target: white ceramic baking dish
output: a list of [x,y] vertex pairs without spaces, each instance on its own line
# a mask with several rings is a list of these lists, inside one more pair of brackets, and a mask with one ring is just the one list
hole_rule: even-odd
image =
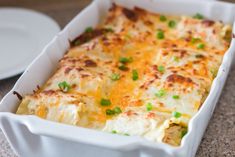
[[[194,157],[204,132],[224,86],[233,58],[235,50],[235,41],[234,37],[229,48],[225,55],[217,76],[214,81],[209,95],[199,111],[191,120],[189,124],[188,133],[183,139],[180,147],[174,147],[161,143],[154,143],[139,137],[129,137],[101,132],[97,131],[48,121],[32,116],[21,116],[14,114],[18,106],[19,102],[18,98],[12,92],[16,91],[22,95],[28,94],[33,92],[37,85],[41,85],[52,75],[56,68],[58,61],[64,54],[69,47],[69,42],[82,33],[85,28],[89,26],[95,26],[107,12],[113,2],[106,0],[95,0],[66,26],[64,30],[57,35],[44,49],[42,53],[34,60],[17,82],[12,90],[5,96],[0,104],[0,125],[2,130],[10,143],[16,154],[22,157],[114,157]],[[235,6],[231,4],[227,3],[212,1],[165,0],[113,0],[119,4],[130,8],[137,6],[153,12],[178,15],[192,15],[198,12],[203,14],[210,19],[221,20],[226,23],[232,24],[234,20],[235,10]],[[233,32],[235,32],[234,26]]]

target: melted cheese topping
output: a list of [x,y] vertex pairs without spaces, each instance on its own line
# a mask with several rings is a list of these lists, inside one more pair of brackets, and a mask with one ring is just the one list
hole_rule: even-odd
[[174,146],[180,145],[181,139],[186,132],[188,123],[190,119],[199,109],[206,97],[209,91],[213,80],[221,63],[224,54],[229,46],[229,40],[228,35],[232,28],[219,22],[182,16],[182,17],[167,16],[151,13],[141,9],[137,8],[130,10],[114,5],[110,11],[103,24],[94,29],[89,28],[81,35],[71,43],[71,48],[60,61],[58,71],[46,82],[44,86],[31,95],[26,95],[19,107],[17,114],[27,114],[36,115],[42,118],[63,123],[91,128],[124,135],[141,136],[149,140],[168,143]]

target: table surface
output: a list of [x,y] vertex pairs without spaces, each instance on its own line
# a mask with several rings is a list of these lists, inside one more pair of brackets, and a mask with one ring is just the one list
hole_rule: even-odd
[[[203,138],[200,146],[197,153],[196,157],[235,157],[235,82],[235,65],[231,71],[219,102]],[[0,7],[4,6],[8,6],[21,7],[33,9],[44,13],[50,16],[56,20],[62,28],[83,8],[92,1],[90,0],[36,0],[0,0]],[[5,138],[2,132],[0,130],[0,157],[16,157]],[[0,100],[12,87],[19,77],[19,75],[12,78],[4,80],[0,80]],[[227,0],[229,1],[234,2],[234,0]]]

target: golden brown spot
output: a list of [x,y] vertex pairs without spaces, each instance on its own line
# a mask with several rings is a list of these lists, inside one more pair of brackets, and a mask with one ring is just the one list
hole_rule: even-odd
[[96,67],[97,66],[96,62],[95,62],[92,60],[89,59],[84,61],[86,67]]
[[107,61],[103,63],[107,64],[111,64],[113,62],[111,61]]
[[214,25],[215,22],[211,20],[203,20],[202,23],[204,25],[208,27],[209,27],[213,25]]
[[180,53],[180,57],[183,58],[187,53],[187,51],[185,50],[181,50]]
[[128,116],[137,115],[139,115],[131,110],[129,110],[124,113]]
[[81,45],[97,37],[112,31],[108,30],[110,29],[95,29],[90,32],[85,32],[79,36],[73,41],[69,44],[73,46],[71,47]]
[[192,64],[197,64],[201,62],[201,60],[197,60],[192,62],[194,63]]
[[169,76],[168,75],[167,80],[168,82],[177,83],[185,83],[192,84],[193,82],[191,79],[177,74],[173,74]]
[[142,100],[134,100],[136,101],[131,101],[129,104],[129,106],[136,106],[134,107],[138,106],[142,106]]
[[81,77],[84,78],[89,77],[91,75],[85,74],[81,74]]
[[54,94],[55,93],[57,93],[53,90],[47,90],[42,92],[45,93],[43,94],[50,96]]
[[165,106],[164,103],[160,102],[159,105],[159,107],[164,107]]
[[130,20],[134,22],[136,22],[138,19],[138,15],[133,11],[126,8],[123,8],[122,11],[125,16]]
[[176,44],[172,44],[172,47],[177,47],[177,45]]
[[158,66],[157,65],[153,65],[152,68],[154,71],[158,71]]
[[77,71],[83,71],[84,69],[80,67],[76,68]]
[[168,52],[163,52],[162,55],[164,56],[168,55]]
[[74,84],[70,87],[75,88],[78,86],[75,84]]
[[173,84],[171,83],[168,84],[169,87],[173,87]]
[[148,89],[148,87],[156,80],[154,79],[149,81],[148,81],[144,83],[144,84],[139,87],[142,89]]
[[197,72],[196,69],[193,69],[192,72],[194,76]]
[[[149,20],[145,21],[144,23],[149,26],[153,25],[153,23]],[[148,35],[150,32],[147,32]]]
[[73,68],[67,67],[64,72],[66,74],[68,74],[72,69]]
[[216,34],[216,30],[214,28],[212,32],[214,34]]
[[155,118],[156,116],[156,114],[152,112],[150,112],[147,114],[147,118]]
[[147,11],[143,9],[138,7],[134,7],[134,10],[139,13],[141,14],[145,14],[146,12]]
[[191,38],[189,37],[187,38],[185,38],[186,43],[187,42],[190,42],[191,40]]
[[204,58],[205,56],[201,54],[198,54],[194,57],[199,58]]

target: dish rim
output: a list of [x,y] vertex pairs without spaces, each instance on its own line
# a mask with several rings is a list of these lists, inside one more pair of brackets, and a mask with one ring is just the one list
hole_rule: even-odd
[[[223,74],[228,73],[232,63],[232,60],[230,59],[229,63],[225,63],[226,57],[234,56],[235,50],[235,38],[232,38],[230,45],[228,49],[225,53],[217,75],[212,84],[211,89],[206,99],[201,106],[199,110],[190,120],[188,127],[188,132],[182,140],[180,147],[175,147],[164,143],[152,142],[141,137],[132,136],[128,137],[120,135],[115,135],[97,130],[94,130],[77,126],[72,126],[56,122],[52,122],[47,120],[42,119],[38,117],[30,115],[16,115],[15,113],[7,112],[0,112],[0,118],[4,119],[13,120],[24,125],[33,133],[39,135],[43,135],[62,139],[76,142],[85,143],[93,145],[97,145],[108,148],[118,150],[127,151],[135,149],[139,149],[144,147],[148,148],[165,150],[167,152],[171,154],[177,151],[181,151],[188,146],[186,146],[190,136],[192,136],[193,128],[195,129],[194,123],[199,119],[202,114],[206,112],[206,104],[208,104],[209,99],[212,99],[215,92],[216,88],[219,88],[219,83],[223,78]],[[63,36],[68,28],[71,22],[75,21],[75,18],[81,15],[93,5],[98,1],[96,0],[78,14],[59,34],[54,37],[52,41],[48,43],[48,44],[42,51],[34,60],[28,67],[24,73],[19,79],[9,93],[4,96],[0,103],[0,107],[4,105],[4,103],[9,96],[13,94],[11,93],[16,90],[23,77],[27,75],[27,71],[41,56],[45,54],[49,46],[57,42],[60,38],[60,36]],[[97,137],[97,135],[104,137],[105,135],[105,142],[100,142],[97,140],[87,139],[87,137],[81,136],[72,136],[81,133],[87,134],[93,137]],[[210,3],[214,3],[229,4],[231,3],[224,2],[208,1]],[[71,133],[65,135],[63,131],[61,131],[65,129]],[[235,32],[235,21],[233,24],[233,35]],[[60,132],[52,132],[52,130],[58,129],[59,127]],[[110,142],[108,140],[108,138],[116,139]],[[180,1],[188,1],[186,0],[177,0]]]

